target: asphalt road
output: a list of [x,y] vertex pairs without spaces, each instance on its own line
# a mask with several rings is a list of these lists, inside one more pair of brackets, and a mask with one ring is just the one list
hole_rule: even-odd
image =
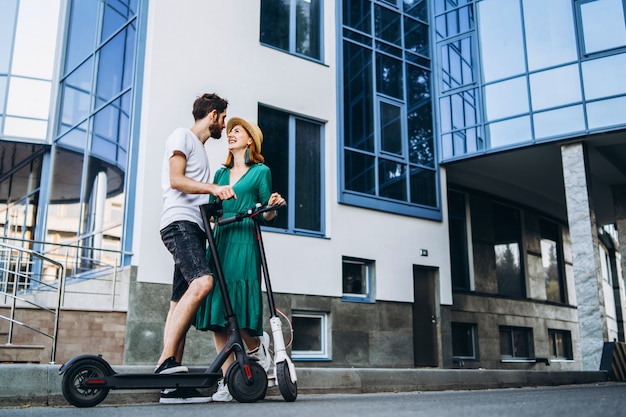
[[69,406],[57,407],[9,408],[0,409],[0,417],[72,417],[76,416],[105,417],[177,417],[206,416],[233,417],[260,415],[274,417],[323,417],[346,416],[373,417],[388,416],[467,417],[534,417],[541,416],[594,417],[622,417],[626,415],[626,383],[602,383],[602,384],[549,387],[462,391],[335,395],[300,395],[295,402],[287,403],[280,397],[270,397],[254,404],[222,403],[176,405],[145,404],[118,406],[101,405],[88,409]]

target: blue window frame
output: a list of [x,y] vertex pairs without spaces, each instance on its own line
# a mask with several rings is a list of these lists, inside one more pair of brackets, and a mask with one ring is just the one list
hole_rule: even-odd
[[323,179],[323,137],[324,131],[322,123],[314,120],[263,105],[258,106],[258,122],[266,138],[273,138],[263,143],[263,153],[266,163],[272,170],[273,189],[283,195],[287,202],[287,207],[281,210],[272,227],[289,231],[289,232],[320,236],[324,235],[324,221],[323,210],[324,204]]
[[342,2],[342,50],[343,70],[341,82],[343,90],[340,120],[344,121],[339,143],[340,167],[340,202],[347,204],[407,215],[441,220],[439,197],[436,147],[433,138],[432,88],[430,63],[428,10],[426,1],[377,1],[347,0]]
[[318,61],[322,61],[322,12],[323,0],[261,0],[260,43],[297,55]]
[[349,257],[342,257],[342,288],[343,294],[342,298],[344,301],[363,302],[375,302],[375,298],[373,290],[375,283],[375,261]]

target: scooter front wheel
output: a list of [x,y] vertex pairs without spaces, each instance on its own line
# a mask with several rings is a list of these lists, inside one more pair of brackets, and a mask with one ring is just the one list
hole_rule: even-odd
[[276,364],[276,377],[278,386],[282,396],[286,401],[291,402],[295,401],[297,397],[297,386],[296,382],[292,381],[289,369],[289,363],[285,360]]
[[231,369],[227,373],[227,380],[228,388],[233,398],[239,402],[244,403],[252,403],[264,398],[266,394],[268,384],[267,379],[267,374],[262,366],[255,362],[250,362],[250,370],[252,374],[252,381],[249,383],[243,370],[236,361],[231,365]]
[[98,405],[108,396],[109,388],[95,388],[85,387],[83,383],[88,379],[99,378],[104,377],[109,375],[109,371],[101,362],[91,359],[81,359],[67,370],[63,375],[62,384],[62,392],[66,400],[71,404],[77,407],[90,407]]

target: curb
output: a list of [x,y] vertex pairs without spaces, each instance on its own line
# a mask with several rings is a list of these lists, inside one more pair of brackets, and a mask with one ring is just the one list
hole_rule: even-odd
[[[363,393],[468,390],[585,384],[606,382],[609,380],[607,371],[532,371],[456,369],[452,370],[434,369],[389,369],[367,368],[297,368],[298,386],[298,394],[356,394]],[[0,407],[31,406],[61,406],[68,405],[62,394],[62,377],[58,372],[61,365],[15,364],[1,364],[0,369]],[[111,390],[102,404],[116,405],[158,402],[160,392],[153,390]],[[145,366],[113,366],[117,373],[153,373],[153,367]],[[268,388],[267,396],[281,396],[276,387]]]

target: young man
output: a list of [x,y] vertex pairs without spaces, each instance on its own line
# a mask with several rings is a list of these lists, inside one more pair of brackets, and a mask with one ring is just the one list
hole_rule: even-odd
[[[227,101],[214,94],[205,94],[196,99],[193,106],[194,125],[190,128],[177,128],[166,141],[162,175],[163,203],[160,230],[162,241],[173,256],[175,266],[170,306],[164,329],[163,349],[154,373],[165,374],[188,372],[188,368],[181,365],[186,334],[195,317],[197,308],[214,286],[212,273],[206,258],[206,237],[199,207],[208,201],[208,193],[224,200],[236,197],[230,186],[218,186],[210,183],[210,167],[204,144],[210,138],[219,139],[225,126]],[[196,389],[175,389],[161,392],[161,402],[166,403],[193,402],[209,402],[211,397],[203,397]]]

